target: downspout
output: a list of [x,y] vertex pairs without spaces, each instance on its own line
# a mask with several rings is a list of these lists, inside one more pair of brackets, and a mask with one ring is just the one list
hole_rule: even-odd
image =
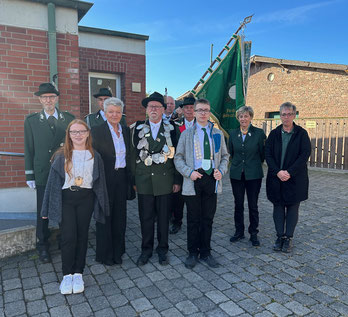
[[[57,52],[56,31],[56,19],[55,4],[54,4],[50,2],[47,6],[48,12],[48,38],[49,54],[49,58],[50,82],[55,82],[56,86],[58,90],[58,81],[56,81],[57,75],[58,75],[57,58]],[[57,107],[59,108],[59,106],[57,103]]]

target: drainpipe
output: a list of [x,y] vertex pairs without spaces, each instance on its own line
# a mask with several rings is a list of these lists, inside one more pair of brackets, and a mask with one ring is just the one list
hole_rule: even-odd
[[[49,56],[49,62],[50,78],[50,82],[54,81],[58,89],[58,81],[56,81],[57,75],[58,75],[57,60],[57,52],[56,31],[56,26],[55,5],[52,3],[48,3],[47,7],[48,9],[48,34]],[[59,105],[56,106],[59,108]]]

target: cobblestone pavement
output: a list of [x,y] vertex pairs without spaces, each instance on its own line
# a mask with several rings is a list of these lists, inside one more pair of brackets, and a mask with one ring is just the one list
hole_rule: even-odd
[[212,239],[213,253],[222,265],[216,270],[199,263],[193,270],[186,269],[183,264],[186,254],[186,224],[177,235],[170,235],[170,265],[159,266],[157,256],[153,256],[148,264],[140,268],[134,264],[140,253],[140,231],[136,201],[130,202],[128,208],[127,243],[125,259],[121,266],[106,267],[95,262],[95,232],[91,229],[86,270],[84,276],[86,288],[84,294],[62,296],[59,291],[59,282],[62,278],[60,252],[53,246],[53,264],[40,264],[34,251],[10,258],[1,260],[0,316],[152,316],[254,316],[258,317],[277,316],[348,316],[348,174],[310,171],[310,199],[301,204],[299,224],[296,229],[293,254],[274,253],[272,247],[275,237],[272,215],[272,207],[265,197],[265,187],[263,183],[259,202],[261,247],[252,247],[247,238],[232,245],[228,240],[233,233],[232,195],[229,180],[225,179],[224,193],[219,198]]

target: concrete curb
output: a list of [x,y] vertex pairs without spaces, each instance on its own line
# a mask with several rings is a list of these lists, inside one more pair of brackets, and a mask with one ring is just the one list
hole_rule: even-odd
[[0,231],[0,259],[34,249],[36,241],[36,230],[35,226],[26,226],[22,227],[5,230]]

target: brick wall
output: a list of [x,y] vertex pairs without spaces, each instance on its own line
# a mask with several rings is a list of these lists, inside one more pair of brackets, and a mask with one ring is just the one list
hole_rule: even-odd
[[[146,77],[145,72],[145,56],[143,55],[133,54],[89,48],[83,48],[79,47],[80,65],[80,81],[81,115],[83,116],[88,114],[89,110],[89,93],[88,72],[94,72],[109,73],[121,75],[121,98],[125,104],[127,119],[127,123],[130,124],[137,120],[143,120],[145,117],[145,111],[141,104],[142,99],[145,98]],[[132,92],[131,87],[132,82],[141,83],[141,87],[142,91],[140,93]]]
[[[26,115],[42,109],[37,97],[33,95],[40,83],[49,81],[49,71],[48,48],[47,32],[38,30],[0,25],[0,145],[0,151],[24,153],[24,141],[23,126]],[[60,100],[60,108],[71,112],[80,117],[79,72],[78,39],[76,35],[66,34],[57,34],[58,75],[58,85],[61,93]],[[24,167],[24,159],[0,156],[0,188],[25,186]]]
[[[261,119],[265,118],[265,113],[270,112],[279,111],[279,106],[284,102],[289,101],[295,104],[299,112],[299,117],[304,118],[348,117],[348,75],[343,71],[327,70],[303,67],[291,66],[286,66],[287,71],[277,65],[269,63],[256,63],[251,65],[247,99],[247,105],[252,106],[255,112],[255,119]],[[267,77],[269,73],[274,73],[274,81],[269,81]]]

